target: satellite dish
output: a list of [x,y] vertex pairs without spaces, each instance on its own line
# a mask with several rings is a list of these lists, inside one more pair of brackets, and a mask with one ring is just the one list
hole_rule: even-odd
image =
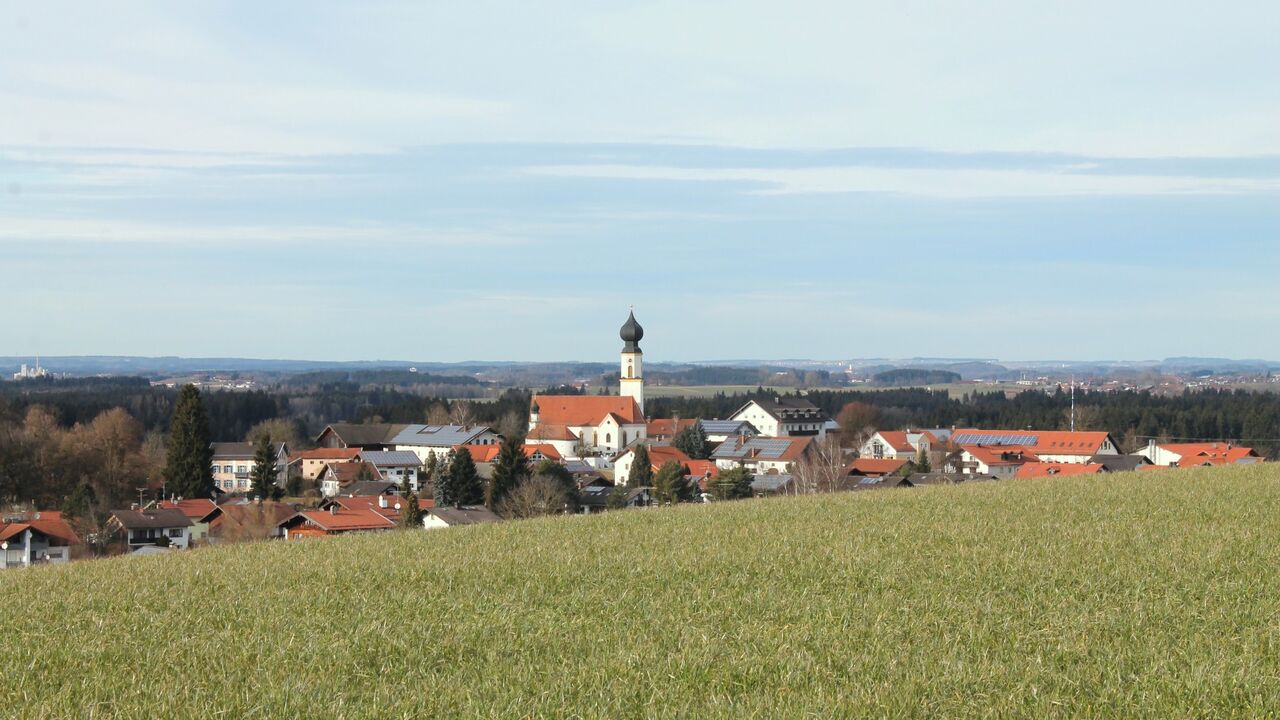
[[401,505],[398,501],[394,506],[394,509],[399,510],[401,509]]

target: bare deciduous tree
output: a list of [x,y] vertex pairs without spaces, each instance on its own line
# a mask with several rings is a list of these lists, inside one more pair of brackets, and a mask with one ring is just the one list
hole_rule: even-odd
[[449,412],[450,422],[455,425],[466,427],[474,424],[474,409],[469,401],[462,400],[452,401]]
[[846,464],[843,450],[839,439],[831,435],[821,440],[811,443],[808,452],[794,465],[792,482],[789,492],[795,494],[812,494],[840,490],[846,486]]
[[511,518],[529,518],[564,513],[568,500],[563,484],[554,478],[543,475],[535,475],[518,484],[500,504],[499,509],[503,516]]

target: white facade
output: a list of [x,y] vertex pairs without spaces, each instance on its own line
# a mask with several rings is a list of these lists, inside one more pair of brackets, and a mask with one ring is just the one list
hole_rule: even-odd
[[10,568],[31,566],[31,564],[47,562],[57,564],[69,562],[69,548],[65,545],[52,545],[47,535],[32,528],[28,528],[15,536],[0,542],[0,570]]
[[638,350],[634,352],[621,352],[620,383],[620,396],[633,398],[642,415],[644,411],[643,358],[643,353]]

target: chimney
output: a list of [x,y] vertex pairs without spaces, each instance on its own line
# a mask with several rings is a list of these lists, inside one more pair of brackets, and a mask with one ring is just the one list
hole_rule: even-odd
[[330,506],[329,511],[331,515],[336,515],[338,512],[338,506],[335,502],[334,504]]
[[379,495],[379,507],[385,510],[388,506],[388,503],[386,495]]

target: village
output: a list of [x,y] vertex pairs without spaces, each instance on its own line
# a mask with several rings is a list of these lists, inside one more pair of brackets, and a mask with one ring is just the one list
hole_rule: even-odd
[[[632,313],[622,327],[618,395],[533,394],[525,435],[508,438],[484,424],[333,423],[314,438],[315,449],[293,450],[285,442],[271,443],[264,462],[263,446],[248,442],[213,442],[210,446],[211,497],[161,496],[111,511],[96,536],[80,538],[59,510],[32,509],[0,516],[0,548],[6,569],[93,556],[77,549],[88,543],[117,553],[159,554],[243,540],[290,540],[411,528],[428,530],[551,514],[581,514],[649,508],[676,503],[1058,477],[1257,463],[1264,460],[1254,449],[1223,442],[1176,443],[1151,441],[1135,452],[1123,455],[1111,434],[1096,431],[952,428],[880,428],[835,420],[800,395],[755,397],[724,418],[646,418],[642,328]],[[475,477],[475,493],[442,493],[437,484],[460,474]],[[495,497],[498,475],[514,473],[503,497]],[[286,488],[305,488],[302,499],[283,503]],[[275,489],[255,488],[254,475],[268,474]],[[521,456],[503,468],[503,447]]]

